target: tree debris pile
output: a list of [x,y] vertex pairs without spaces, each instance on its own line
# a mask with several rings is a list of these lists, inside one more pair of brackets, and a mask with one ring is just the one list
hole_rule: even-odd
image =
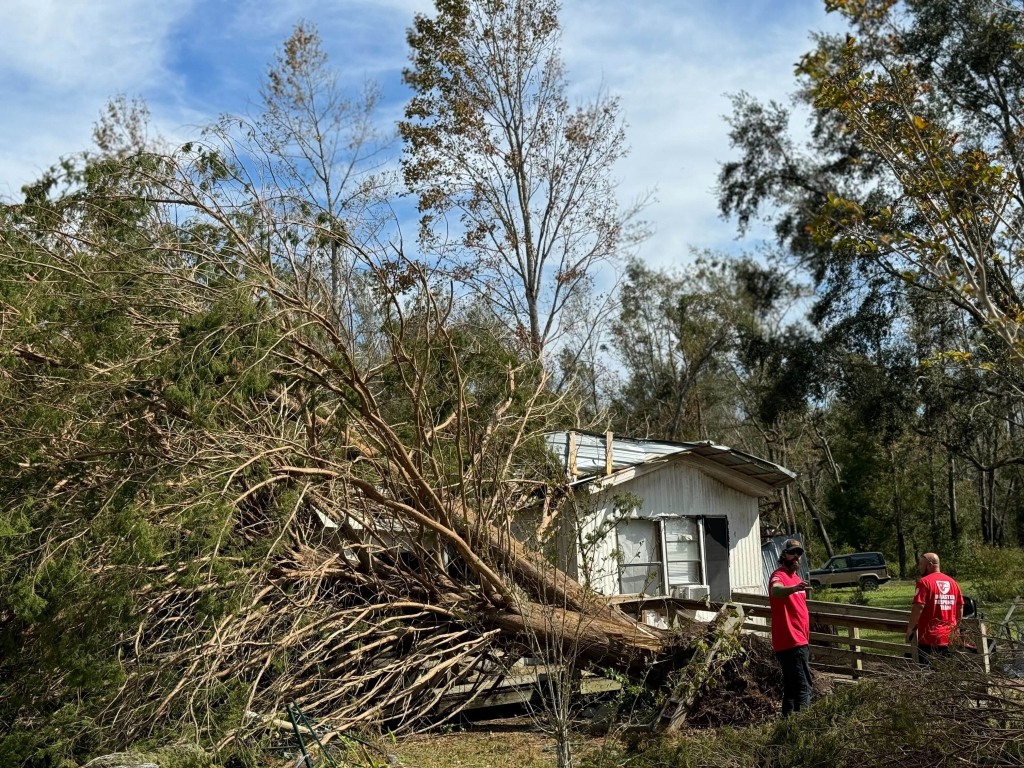
[[[772,650],[770,641],[758,635],[746,634],[736,638],[730,653],[721,655],[714,671],[695,702],[685,722],[692,728],[715,728],[723,726],[738,728],[765,723],[778,717],[782,692],[782,677],[781,670]],[[832,685],[825,675],[813,674],[814,691],[811,696],[815,699],[832,693]],[[700,642],[706,643],[715,636],[716,626],[711,623]]]

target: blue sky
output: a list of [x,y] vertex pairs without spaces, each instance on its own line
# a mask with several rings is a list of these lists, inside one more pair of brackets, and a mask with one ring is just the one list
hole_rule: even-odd
[[[428,0],[0,0],[0,197],[10,197],[59,157],[88,146],[91,127],[108,97],[118,92],[144,96],[163,135],[183,139],[223,112],[242,112],[256,96],[259,79],[274,51],[301,17],[317,24],[333,64],[354,83],[369,77],[381,83],[385,96],[382,119],[397,120],[407,95],[399,79],[406,59],[405,32],[415,12],[430,12]],[[654,188],[657,200],[645,214],[656,232],[641,253],[657,265],[686,262],[690,246],[734,251],[753,246],[756,236],[738,244],[732,223],[719,220],[712,191],[719,162],[731,157],[722,116],[730,110],[725,94],[745,90],[762,98],[784,99],[793,86],[793,65],[809,45],[809,31],[840,28],[839,20],[825,15],[821,0],[563,0],[563,48],[574,95],[582,100],[603,86],[622,99],[631,151],[619,168],[623,201]]]

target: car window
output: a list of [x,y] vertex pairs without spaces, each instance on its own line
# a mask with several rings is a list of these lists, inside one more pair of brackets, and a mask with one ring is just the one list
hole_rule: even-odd
[[876,566],[876,557],[873,555],[855,555],[850,557],[850,568],[868,568]]
[[845,558],[836,558],[829,562],[829,567],[835,570],[848,568],[847,559]]

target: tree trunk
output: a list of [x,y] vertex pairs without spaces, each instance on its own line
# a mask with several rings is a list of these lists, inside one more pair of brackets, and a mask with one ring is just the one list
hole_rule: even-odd
[[898,473],[896,466],[894,451],[890,450],[890,463],[892,474],[892,499],[895,516],[897,539],[897,550],[900,578],[906,578],[907,569],[906,542],[903,521],[902,503],[899,492]]
[[947,455],[948,498],[948,507],[950,524],[951,538],[954,546],[958,545],[960,538],[955,481],[955,458],[951,450]]
[[798,492],[804,504],[816,526],[824,544],[828,557],[832,558],[835,553],[823,521],[818,510],[808,495],[801,486],[798,486]]
[[976,486],[979,503],[981,533],[983,543],[987,545],[991,543],[991,528],[990,519],[991,511],[989,502],[987,496],[987,472],[984,470],[978,470],[976,477]]
[[792,536],[797,534],[797,526],[795,512],[792,502],[792,499],[788,485],[782,489],[782,497],[784,509],[786,516],[789,532]]
[[997,513],[995,501],[995,469],[991,469],[986,472],[986,498],[988,509],[990,544],[997,545],[1000,543],[1001,533],[997,518]]
[[671,633],[636,622],[627,624],[610,614],[587,614],[563,609],[547,604],[530,602],[507,610],[486,612],[482,618],[486,624],[517,636],[532,644],[550,648],[561,647],[565,653],[576,654],[590,662],[623,670],[641,671],[656,657],[666,650]]
[[894,503],[896,514],[896,525],[899,567],[900,579],[906,578],[906,544],[903,523],[902,506],[899,498],[898,493],[894,493]]
[[928,502],[930,514],[930,523],[929,527],[930,539],[930,547],[933,552],[938,549],[938,526],[937,503],[936,482],[934,462],[934,448],[930,445],[928,449]]
[[557,768],[573,768],[573,756],[571,744],[571,734],[564,733],[560,733],[556,736],[557,752]]

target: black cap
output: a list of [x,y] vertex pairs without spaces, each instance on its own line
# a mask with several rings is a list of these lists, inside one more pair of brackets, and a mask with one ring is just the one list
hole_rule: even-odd
[[798,539],[791,539],[786,542],[782,553],[788,555],[803,555],[805,551]]

